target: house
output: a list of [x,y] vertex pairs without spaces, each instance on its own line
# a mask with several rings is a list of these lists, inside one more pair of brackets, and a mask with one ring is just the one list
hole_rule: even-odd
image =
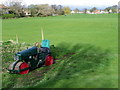
[[0,9],[7,9],[7,7],[5,5],[1,4],[0,5]]
[[103,10],[101,10],[100,13],[102,14],[109,13],[107,11]]
[[81,11],[80,11],[77,13],[85,13]]
[[28,10],[25,10],[24,12],[26,16],[30,16],[31,14],[32,13]]
[[100,14],[109,13],[103,10],[96,10],[91,13],[92,14]]
[[4,14],[8,14],[10,12],[8,10],[9,8],[2,4],[0,4],[0,15]]
[[76,12],[72,10],[71,13],[72,14],[74,14]]
[[110,8],[109,13],[112,13],[112,10]]
[[71,14],[78,13],[83,13],[85,12],[79,11],[76,12],[72,10],[71,13]]
[[86,12],[87,14],[91,14],[90,10],[87,10]]
[[95,14],[101,14],[100,11],[101,10],[96,10],[92,12]]

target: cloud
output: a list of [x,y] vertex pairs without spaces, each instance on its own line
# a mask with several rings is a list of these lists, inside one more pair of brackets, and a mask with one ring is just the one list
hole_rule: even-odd
[[111,5],[118,4],[118,1],[120,0],[23,0],[27,3],[25,4],[29,3],[28,4],[36,3],[34,4],[45,4],[43,3],[51,4],[55,4],[68,5],[76,5],[76,6],[80,5],[84,6],[82,5],[86,6],[91,5],[100,5],[98,6],[103,5]]
[[[106,6],[117,5],[119,1],[120,0],[23,0],[24,3],[28,5],[31,4],[51,4],[64,5],[68,5],[81,6]],[[4,2],[4,0],[0,0],[0,2]]]

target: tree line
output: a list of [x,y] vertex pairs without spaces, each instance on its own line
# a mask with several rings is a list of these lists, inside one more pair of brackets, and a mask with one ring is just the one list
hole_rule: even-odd
[[22,2],[21,0],[10,0],[9,2],[9,0],[5,3],[4,4],[2,10],[0,10],[0,15],[4,16],[6,15],[11,16],[9,15],[13,15],[13,17],[24,17],[29,16],[33,17],[40,16],[52,16],[61,15],[70,14],[71,11],[69,7],[64,7],[61,5],[55,5],[41,4],[36,5],[32,4],[28,6],[25,6]]
[[[38,4],[36,5],[32,4],[28,6],[27,6],[24,4],[23,4],[22,0],[6,0],[6,1],[2,6],[2,11],[0,8],[0,16],[2,16],[4,18],[14,18],[19,17],[17,18],[22,17],[39,17],[52,16],[61,15],[65,15],[70,14],[72,10],[69,8],[71,7],[68,7],[60,5],[56,5],[42,4]],[[110,12],[108,11],[112,10],[112,13],[116,13],[118,11],[118,7],[117,5],[113,5],[115,6],[108,7],[103,10]],[[88,10],[91,12],[96,12],[94,11],[99,10],[95,7],[94,7],[90,9],[89,9],[86,8],[82,10],[83,13],[87,13]],[[76,13],[82,11],[77,8],[73,10]]]
[[[104,9],[102,10],[105,11],[109,13],[116,13],[119,12],[120,8],[116,5],[111,6],[107,7]],[[94,7],[90,9],[85,8],[82,10],[84,14],[85,13],[86,15],[87,11],[88,11],[92,12],[91,13],[96,11],[97,10],[103,11],[97,8],[98,7]],[[74,10],[75,14],[76,13],[81,11],[77,8],[75,9]],[[111,12],[110,11],[111,9]]]

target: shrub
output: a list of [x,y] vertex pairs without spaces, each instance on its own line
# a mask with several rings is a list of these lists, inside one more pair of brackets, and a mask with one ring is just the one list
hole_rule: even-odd
[[2,17],[4,19],[10,18],[14,18],[16,16],[13,14],[3,14]]

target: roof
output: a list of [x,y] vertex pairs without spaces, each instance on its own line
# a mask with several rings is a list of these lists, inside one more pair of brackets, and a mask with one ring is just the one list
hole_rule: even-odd
[[0,8],[7,8],[5,5],[1,4],[0,3]]

